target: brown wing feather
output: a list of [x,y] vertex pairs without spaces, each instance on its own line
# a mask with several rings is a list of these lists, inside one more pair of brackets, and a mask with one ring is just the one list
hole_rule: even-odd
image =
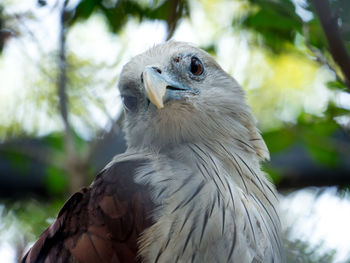
[[148,186],[134,183],[134,177],[136,169],[145,164],[146,160],[134,160],[115,163],[101,172],[90,187],[86,188],[75,194],[65,203],[54,223],[42,233],[38,240],[23,258],[22,263],[37,262],[87,262],[137,262],[137,241],[141,233],[152,224],[151,213],[155,207],[150,198]]

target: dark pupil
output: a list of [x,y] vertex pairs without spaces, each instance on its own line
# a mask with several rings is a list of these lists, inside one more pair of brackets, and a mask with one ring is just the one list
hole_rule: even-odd
[[122,100],[125,108],[129,110],[135,110],[137,106],[137,98],[133,96],[122,96]]
[[196,58],[192,58],[191,63],[190,70],[192,74],[197,75],[201,75],[203,71],[202,65],[201,65],[200,61]]

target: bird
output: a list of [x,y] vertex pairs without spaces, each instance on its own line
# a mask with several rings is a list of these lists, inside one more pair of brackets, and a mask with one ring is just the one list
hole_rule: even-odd
[[45,230],[23,258],[22,263],[37,262],[238,262],[247,263],[286,262],[282,243],[278,196],[275,187],[261,169],[261,162],[269,159],[269,152],[246,100],[244,91],[237,81],[222,69],[209,53],[186,42],[168,41],[157,45],[131,59],[122,69],[118,82],[118,87],[123,104],[125,117],[123,126],[127,147],[125,153],[115,156],[97,175],[91,185],[74,194],[63,206],[54,222]]

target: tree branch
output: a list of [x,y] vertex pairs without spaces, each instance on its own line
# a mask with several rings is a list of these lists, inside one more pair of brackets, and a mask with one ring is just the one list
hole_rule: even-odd
[[325,34],[329,46],[329,50],[332,56],[335,61],[340,67],[343,74],[345,78],[345,83],[348,88],[349,93],[350,91],[350,57],[347,51],[341,36],[337,22],[337,17],[333,16],[330,4],[328,0],[312,0],[314,6],[317,14],[321,22],[323,30]]
[[65,130],[67,137],[71,137],[71,129],[70,124],[68,118],[66,87],[67,78],[66,73],[66,28],[63,21],[66,4],[66,2],[61,10],[60,19],[59,43],[59,54],[58,63],[59,67],[58,86],[59,107]]
[[315,47],[310,43],[309,30],[309,26],[305,23],[303,26],[302,31],[303,29],[303,34],[305,38],[306,45],[311,52],[312,52],[316,59],[320,64],[324,64],[327,65],[330,70],[335,74],[336,80],[342,83],[343,81],[343,80],[339,75],[335,67],[333,66],[335,66],[334,62],[332,66],[329,61],[327,59],[322,52],[322,51]]
[[58,62],[59,66],[58,83],[57,82],[58,87],[59,105],[60,113],[64,126],[65,133],[64,134],[64,139],[65,149],[67,156],[66,161],[66,165],[69,176],[70,182],[70,192],[73,193],[79,189],[83,186],[87,184],[87,175],[88,165],[80,159],[77,152],[75,148],[73,136],[73,131],[69,121],[68,111],[67,90],[66,92],[67,82],[67,73],[66,69],[67,65],[66,60],[66,34],[67,26],[66,7],[68,4],[69,0],[65,0],[60,13],[60,21],[59,44],[59,55]]

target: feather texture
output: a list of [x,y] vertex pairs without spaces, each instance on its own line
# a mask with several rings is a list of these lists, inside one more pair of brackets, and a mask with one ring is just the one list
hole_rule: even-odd
[[[118,85],[123,98],[132,97],[138,104],[132,109],[126,107],[124,128],[128,145],[126,153],[115,157],[97,177],[90,187],[74,195],[63,207],[56,220],[41,236],[25,257],[23,262],[207,262],[281,263],[285,262],[280,233],[280,223],[278,213],[278,199],[275,189],[260,170],[260,161],[269,158],[269,152],[256,126],[256,122],[245,100],[244,91],[232,77],[225,73],[210,55],[203,51],[181,42],[165,42],[134,58],[124,66]],[[165,106],[159,109],[151,103],[154,98],[149,96],[153,79],[166,90],[162,97]],[[145,91],[142,75],[146,68],[152,79],[147,82],[149,91]],[[191,61],[201,64],[202,70],[195,76],[191,71]]]
[[59,213],[55,221],[39,238],[35,244],[23,259],[22,262],[99,262],[137,262],[137,239],[144,230],[152,224],[151,213],[154,205],[149,196],[149,190],[147,186],[137,184],[132,180],[136,170],[147,163],[146,159],[138,159],[120,162],[115,162],[100,173],[91,186],[75,194],[68,200]]

